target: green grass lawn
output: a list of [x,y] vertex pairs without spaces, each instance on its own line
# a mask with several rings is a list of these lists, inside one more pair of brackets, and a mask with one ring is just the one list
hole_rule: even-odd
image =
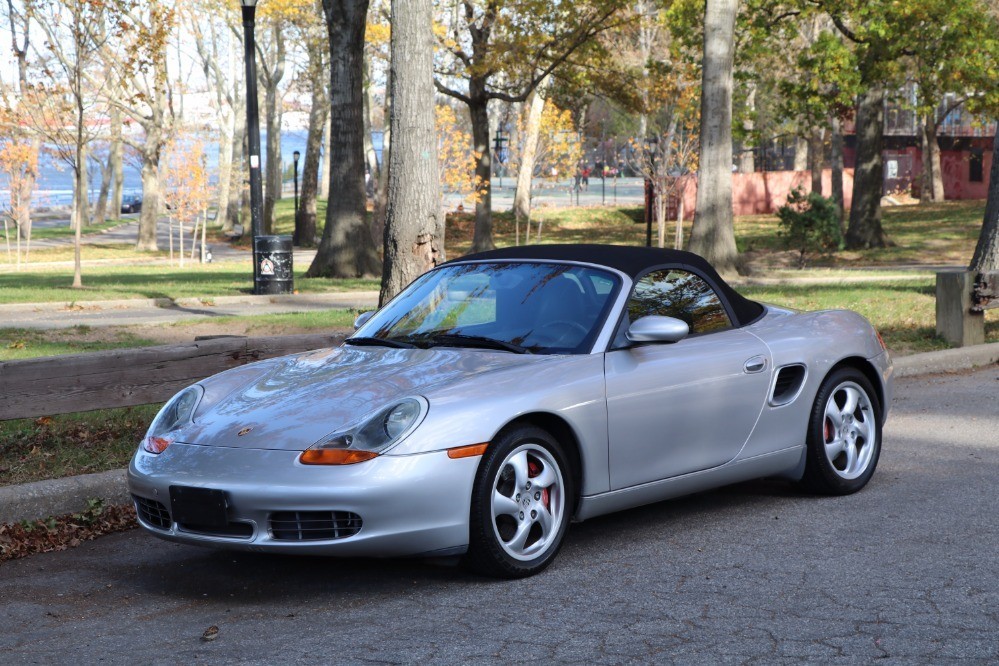
[[101,331],[85,326],[77,326],[72,328],[47,330],[16,328],[0,328],[0,361],[4,361],[100,351],[111,349],[144,347],[158,344],[156,340],[140,337],[128,330]]
[[[155,252],[138,252],[132,243],[93,243],[84,245],[81,249],[81,259],[84,271],[88,271],[93,261],[107,262],[111,260],[118,262],[146,263],[150,261],[158,261],[165,264],[169,257],[168,249]],[[60,247],[52,248],[32,249],[26,260],[22,252],[22,268],[32,268],[38,264],[60,262],[72,262],[75,258],[75,250],[72,244]],[[8,258],[5,252],[0,251],[0,261],[12,266],[17,261],[13,254]],[[72,275],[72,269],[63,272]]]
[[[82,289],[71,288],[72,270],[38,270],[7,273],[0,273],[0,303],[65,302],[97,300],[141,298],[168,298],[232,296],[252,293],[253,282],[250,264],[227,262],[208,264],[193,264],[184,270],[174,265],[148,264],[142,265],[84,266]],[[295,290],[304,293],[331,292],[379,289],[380,281],[373,279],[304,279],[304,269],[295,273]]]
[[149,405],[139,407],[103,410],[93,412],[0,422],[0,486],[74,475],[99,472],[126,466],[160,405]]

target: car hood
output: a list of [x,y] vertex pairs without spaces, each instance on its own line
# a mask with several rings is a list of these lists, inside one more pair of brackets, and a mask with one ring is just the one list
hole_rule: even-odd
[[178,433],[178,440],[197,445],[286,450],[305,450],[325,436],[352,425],[371,413],[407,396],[428,394],[432,389],[509,368],[531,363],[542,363],[556,357],[521,355],[503,352],[446,348],[424,349],[400,349],[342,346],[262,362],[217,375],[201,382],[207,392],[193,422]]

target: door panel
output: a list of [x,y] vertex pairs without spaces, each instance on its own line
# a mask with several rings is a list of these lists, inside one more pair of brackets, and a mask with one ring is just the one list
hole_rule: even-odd
[[731,460],[737,455],[753,430],[765,402],[771,374],[771,360],[766,346],[754,336],[736,329],[684,339],[676,344],[652,344],[608,352],[605,356],[610,457],[611,489],[618,489],[715,467]]

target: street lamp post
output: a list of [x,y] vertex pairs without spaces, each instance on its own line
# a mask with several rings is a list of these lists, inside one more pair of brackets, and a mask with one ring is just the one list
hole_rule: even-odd
[[256,79],[254,27],[255,8],[258,0],[241,0],[244,35],[244,57],[246,73],[247,108],[247,139],[249,167],[250,205],[254,271],[254,293],[259,293],[258,278],[259,269],[258,248],[258,238],[262,232],[262,184],[260,168],[260,134]]
[[299,209],[298,186],[298,168],[299,160],[301,155],[299,151],[293,151],[293,163],[294,173],[293,177],[294,181],[294,218],[297,226]]

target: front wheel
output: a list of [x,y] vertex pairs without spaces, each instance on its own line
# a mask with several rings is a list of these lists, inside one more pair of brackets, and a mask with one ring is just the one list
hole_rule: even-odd
[[872,386],[864,374],[853,368],[841,368],[828,376],[821,385],[813,406],[808,430],[805,474],[801,482],[807,489],[824,494],[843,495],[856,492],[865,486],[875,471],[881,450],[881,409]]
[[490,445],[480,463],[473,488],[470,519],[470,545],[464,561],[468,567],[480,573],[501,578],[520,578],[538,573],[550,564],[561,547],[570,519],[574,501],[573,478],[561,445],[547,431],[531,426],[517,426],[503,433]]

